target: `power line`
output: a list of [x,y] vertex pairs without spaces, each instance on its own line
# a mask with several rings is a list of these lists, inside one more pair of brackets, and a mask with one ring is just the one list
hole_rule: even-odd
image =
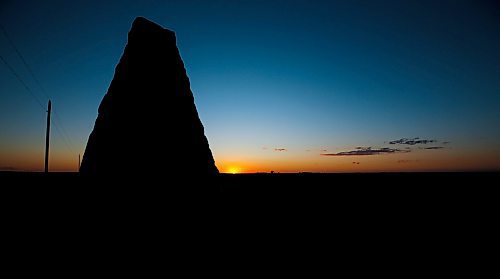
[[58,109],[54,110],[55,120],[56,127],[59,125],[62,131],[63,139],[69,147],[73,153],[73,148],[72,150],[73,145],[71,143],[70,139],[69,139],[67,131],[62,124],[62,122],[61,118],[58,113]]
[[[47,93],[41,83],[36,77],[36,76],[24,57],[21,52],[16,46],[13,41],[8,34],[4,27],[0,23],[0,28],[5,36],[12,47],[35,82],[44,96],[48,99],[52,99]],[[60,117],[56,110],[54,112],[55,118],[50,122],[53,122],[56,129],[65,143],[68,148],[70,152],[74,153],[71,142],[63,125]],[[20,78],[17,74],[18,79],[24,84]],[[41,102],[38,103],[41,104]]]
[[55,123],[53,119],[52,118],[51,123],[53,123],[54,124],[56,128],[56,130],[55,128],[57,135],[58,133],[61,138],[62,138],[65,145],[69,152],[74,153],[73,150],[70,145],[66,139],[63,135],[58,125],[55,125],[56,122]]
[[16,46],[13,41],[8,34],[3,26],[0,23],[0,28],[7,39],[19,57],[29,73],[33,79],[47,99],[51,99],[48,95],[39,81],[36,77],[31,69],[31,68],[26,61],[24,57]]
[[[41,102],[38,98],[33,92],[30,88],[23,80],[10,64],[0,55],[0,59],[24,87],[28,93],[32,96],[41,108],[45,111],[45,107],[43,106]],[[71,148],[71,144],[68,142],[69,140],[63,133],[59,127],[59,126],[53,118],[51,122],[53,122],[56,128],[56,132],[60,135],[69,151],[73,153],[73,149]],[[59,119],[58,115],[56,118]]]
[[[56,130],[63,140],[64,143],[68,149],[71,153],[75,153],[72,147],[71,141],[69,139],[66,132],[65,131],[63,126],[58,124],[59,123],[57,122],[62,123],[57,113],[53,114],[55,115],[56,120],[55,122],[53,118],[52,120],[56,128]],[[57,111],[52,111],[55,112]]]
[[0,58],[7,67],[18,80],[25,88],[27,92],[31,95],[43,110],[45,110],[45,108],[42,104],[42,103],[34,93],[22,79],[17,73],[14,69],[14,68],[10,66],[8,62],[0,55]]

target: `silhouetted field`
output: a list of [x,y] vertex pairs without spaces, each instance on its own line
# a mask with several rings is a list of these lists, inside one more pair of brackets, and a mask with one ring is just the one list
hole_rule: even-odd
[[155,187],[160,189],[193,190],[227,193],[285,193],[289,192],[312,193],[333,193],[346,190],[356,191],[356,189],[371,191],[382,191],[389,188],[393,191],[430,190],[438,191],[444,189],[483,187],[493,186],[497,185],[500,172],[461,172],[439,173],[303,173],[277,174],[260,173],[252,174],[222,174],[215,178],[211,179],[196,180],[191,177],[177,177],[171,180],[166,174],[163,180],[149,180],[147,176],[140,180],[129,181],[126,174],[121,177],[111,177],[95,179],[81,176],[77,173],[51,173],[47,174],[34,172],[0,172],[0,180],[3,186],[36,187],[50,188],[55,186],[59,187],[63,186],[68,189],[85,187],[103,190],[107,188],[150,188]]
[[380,190],[388,188],[406,190],[419,187],[424,189],[449,187],[478,186],[496,185],[496,181],[500,177],[500,173],[491,172],[489,173],[335,173],[307,173],[285,174],[237,174],[233,175],[229,174],[222,175],[221,182],[222,190],[228,192],[260,192],[273,191],[284,192],[288,191],[322,193],[333,192],[345,189],[373,189]]
[[[139,180],[112,177],[95,179],[83,177],[76,173],[40,173],[0,172],[0,197],[7,214],[20,215],[24,218],[15,217],[20,222],[27,216],[35,215],[39,218],[50,216],[71,220],[75,218],[91,218],[105,224],[118,217],[125,221],[131,216],[136,219],[146,219],[153,223],[162,223],[168,218],[181,218],[186,222],[203,216],[208,219],[221,218],[228,220],[238,220],[258,215],[258,219],[273,223],[284,218],[291,219],[312,220],[329,226],[341,220],[347,220],[355,226],[368,222],[374,227],[381,219],[390,220],[390,226],[399,226],[403,221],[410,227],[414,222],[444,226],[452,220],[460,225],[465,220],[483,226],[491,223],[491,215],[498,210],[496,189],[500,176],[500,172],[478,173],[397,173],[341,174],[222,174],[214,179],[198,181],[188,177],[174,179],[166,175],[163,180],[150,180],[146,177]],[[226,227],[233,221],[226,221]]]

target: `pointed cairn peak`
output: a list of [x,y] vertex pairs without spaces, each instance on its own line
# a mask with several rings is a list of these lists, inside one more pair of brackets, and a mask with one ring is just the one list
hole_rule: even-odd
[[174,33],[142,17],[137,17],[134,22],[128,36],[128,43],[118,64],[111,84],[99,107],[97,120],[88,141],[80,170],[82,174],[121,177],[127,176],[150,177],[167,175],[194,178],[211,176],[218,173],[208,142],[204,134],[204,128],[199,118],[184,65],[177,48]]
[[136,30],[134,29],[142,30],[146,29],[153,30],[166,31],[174,33],[173,32],[173,31],[166,29],[155,23],[143,17],[138,17],[133,21],[131,30]]

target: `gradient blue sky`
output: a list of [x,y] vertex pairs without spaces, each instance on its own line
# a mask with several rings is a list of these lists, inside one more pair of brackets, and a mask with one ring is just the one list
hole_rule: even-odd
[[[83,153],[97,114],[97,108],[109,85],[127,40],[127,33],[135,16],[143,16],[176,32],[179,48],[189,76],[197,107],[218,166],[223,172],[233,168],[242,171],[364,171],[425,170],[500,170],[500,6],[497,1],[253,1],[80,1],[1,1],[0,6],[0,23],[17,46],[52,100],[62,128],[53,131],[52,170],[75,170],[79,153]],[[45,112],[4,64],[0,62],[0,167],[41,171],[43,162]],[[26,70],[5,36],[0,31],[0,54],[18,73],[45,105],[46,98]],[[412,148],[412,152],[402,154],[375,154],[371,156],[321,156],[354,150],[359,146],[377,148]],[[438,140],[431,146],[445,147],[438,150],[424,150],[429,144],[396,146],[387,143],[392,140],[415,137]]]

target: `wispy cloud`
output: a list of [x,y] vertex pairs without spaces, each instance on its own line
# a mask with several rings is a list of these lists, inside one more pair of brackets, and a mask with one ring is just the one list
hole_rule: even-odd
[[439,146],[434,146],[430,147],[426,147],[422,149],[429,150],[435,150],[442,149],[445,147]]
[[[417,137],[418,138],[413,138],[407,139],[409,138],[403,138],[396,140],[390,141],[389,144],[408,145],[412,146],[417,145],[425,145],[433,143],[439,143],[440,141],[433,139],[421,139]],[[431,146],[429,147],[419,147],[419,149],[424,150],[436,150],[446,148],[442,146]],[[451,143],[452,142],[448,141],[444,141],[440,144],[447,145]],[[406,147],[406,149],[411,149],[408,147]]]
[[434,143],[438,141],[431,139],[432,140],[426,139],[421,139],[417,137],[418,138],[407,139],[409,138],[403,138],[396,140],[390,141],[389,144],[395,144],[410,145],[423,144]]
[[275,148],[274,151],[283,152],[289,151],[285,148]]
[[[381,155],[386,154],[405,153],[409,153],[416,149],[427,150],[437,150],[446,148],[443,146],[413,147],[416,145],[425,145],[433,143],[439,143],[440,141],[433,139],[422,139],[417,137],[415,138],[402,138],[397,140],[393,140],[388,142],[383,143],[394,145],[409,145],[409,146],[397,148],[381,147],[383,148],[363,147],[364,146],[355,147],[354,150],[344,151],[336,153],[327,153],[326,150],[322,150],[321,156],[362,156]],[[403,163],[416,162],[411,160],[401,160],[397,163]],[[451,143],[449,141],[445,141],[440,143],[444,145]],[[358,164],[360,162],[351,162],[354,164]]]
[[324,153],[320,155],[325,156],[364,156],[379,155],[386,154],[403,153],[407,153],[411,151],[409,150],[405,150],[390,148],[384,148],[372,149],[372,147],[357,147],[355,150],[336,153]]

